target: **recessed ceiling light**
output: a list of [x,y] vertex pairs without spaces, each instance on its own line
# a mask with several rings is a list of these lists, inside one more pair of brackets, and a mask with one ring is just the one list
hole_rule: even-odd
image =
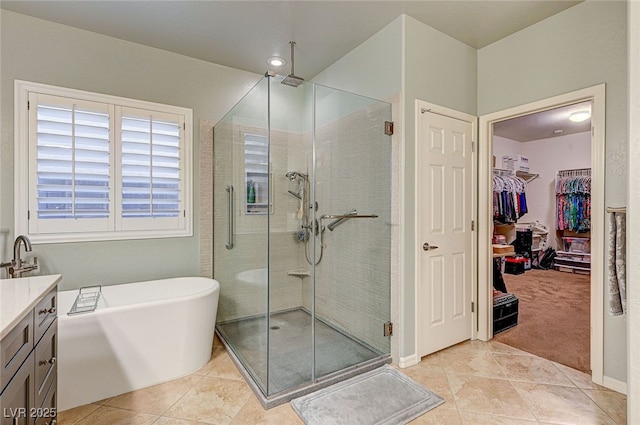
[[286,60],[282,58],[278,57],[271,57],[267,60],[267,64],[274,67],[280,67],[285,65],[286,64]]
[[578,111],[571,113],[569,119],[573,122],[581,122],[586,120],[590,118],[591,114],[590,111],[586,110],[580,110],[582,111]]

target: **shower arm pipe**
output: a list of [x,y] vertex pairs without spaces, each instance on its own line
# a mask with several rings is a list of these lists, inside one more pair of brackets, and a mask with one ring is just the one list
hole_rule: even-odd
[[228,211],[229,215],[228,228],[228,241],[226,245],[225,244],[226,249],[230,250],[234,248],[233,234],[234,214],[233,206],[234,196],[234,188],[230,183],[226,188],[228,195]]

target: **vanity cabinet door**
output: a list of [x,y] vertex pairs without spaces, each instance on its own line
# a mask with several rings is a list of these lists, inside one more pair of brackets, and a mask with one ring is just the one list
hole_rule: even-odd
[[1,361],[0,382],[0,393],[3,390],[28,356],[34,346],[33,339],[33,313],[29,312],[0,342],[0,357]]
[[33,423],[34,419],[32,415],[34,406],[34,373],[33,369],[34,365],[34,354],[33,350],[0,396],[0,406],[2,406],[0,425],[25,425]]
[[57,381],[55,378],[49,387],[49,388],[42,404],[40,408],[35,411],[36,414],[35,425],[55,425],[57,422]]
[[57,320],[54,321],[37,345],[35,349],[35,373],[34,377],[35,387],[35,405],[40,406],[43,402],[52,381],[57,377]]

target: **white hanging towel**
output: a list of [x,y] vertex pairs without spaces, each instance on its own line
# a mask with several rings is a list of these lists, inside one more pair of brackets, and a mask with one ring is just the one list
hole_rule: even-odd
[[625,314],[626,310],[626,217],[626,213],[622,212],[609,212],[609,222],[610,226],[609,235],[608,270],[609,280],[609,308],[610,314],[615,316]]

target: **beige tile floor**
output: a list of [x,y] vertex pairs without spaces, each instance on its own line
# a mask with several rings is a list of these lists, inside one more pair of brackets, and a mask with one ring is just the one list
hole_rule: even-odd
[[[626,396],[600,387],[590,382],[590,377],[580,372],[529,354],[498,342],[469,341],[423,358],[422,363],[400,371],[442,396],[445,403],[411,422],[414,425],[548,425],[555,424],[578,425],[626,425]],[[266,424],[284,425],[303,424],[288,403],[265,412],[217,339],[210,362],[201,369],[186,377],[58,413],[59,425],[189,425],[212,424],[249,425]]]

